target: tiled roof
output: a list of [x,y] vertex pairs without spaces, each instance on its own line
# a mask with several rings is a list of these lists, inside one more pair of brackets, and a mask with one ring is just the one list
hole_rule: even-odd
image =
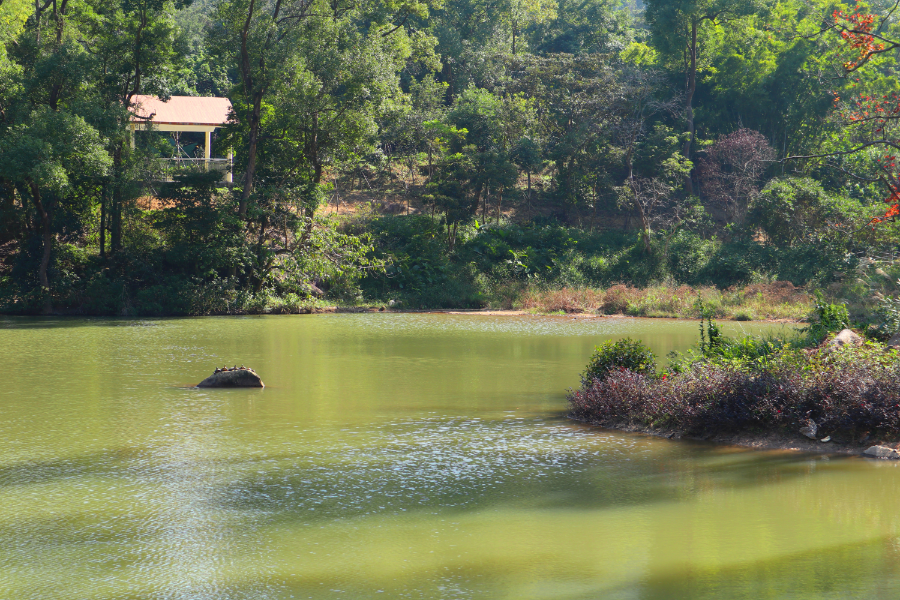
[[152,117],[151,122],[159,124],[171,124],[220,126],[226,124],[232,103],[226,98],[204,97],[172,96],[166,103],[154,96],[142,95],[137,95],[132,98],[134,106],[132,112],[143,119],[134,118],[135,122],[145,122],[147,117]]

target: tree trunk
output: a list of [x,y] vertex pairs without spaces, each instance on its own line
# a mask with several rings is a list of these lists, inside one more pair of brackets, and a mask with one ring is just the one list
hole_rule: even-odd
[[106,225],[107,217],[106,213],[107,197],[107,185],[105,181],[101,189],[100,216],[99,247],[101,258],[106,258],[106,231],[107,223]]
[[265,279],[264,246],[266,228],[268,224],[268,218],[263,216],[259,225],[259,232],[256,252],[257,272],[253,277],[254,281],[253,288],[254,293],[258,293],[261,289]]
[[43,249],[38,275],[40,284],[44,298],[43,314],[50,314],[52,311],[52,301],[48,273],[48,269],[51,255],[52,245],[52,241],[51,220],[50,215],[43,202],[39,187],[32,181],[28,179],[28,183],[31,193],[32,199],[40,219],[40,227],[42,235]]
[[[255,89],[248,45],[249,30],[254,17],[256,0],[251,0],[245,21],[240,34],[241,40],[240,55],[241,59],[240,68],[240,73],[244,91],[253,101],[248,124],[250,132],[248,152],[248,159],[244,174],[243,188],[239,205],[239,213],[242,217],[246,215],[248,202],[253,188],[260,123],[261,105],[263,92]],[[260,66],[265,67],[264,58],[260,56]]]
[[123,202],[121,185],[122,173],[122,144],[118,142],[113,153],[113,165],[112,194],[109,215],[108,215],[110,234],[110,254],[114,254],[121,249],[122,233],[121,229],[122,219],[122,206]]
[[458,227],[458,222],[455,222],[451,225],[448,221],[447,225],[448,229],[448,251],[453,252],[455,245]]
[[[692,105],[693,96],[696,90],[697,54],[697,37],[699,24],[696,19],[692,19],[691,26],[691,38],[688,50],[689,54],[689,61],[687,77],[686,94],[686,118],[689,136],[683,148],[683,156],[690,161],[693,146],[695,141],[695,134],[694,117]],[[694,192],[691,172],[685,176],[685,190],[688,195],[693,195]]]
[[261,123],[261,107],[263,92],[259,92],[254,95],[254,100],[249,121],[250,131],[248,150],[248,157],[244,177],[242,194],[239,204],[239,214],[244,217],[247,212],[248,202],[253,190],[257,153]]
[[638,209],[641,222],[641,234],[645,252],[649,254],[651,250],[650,241],[650,228],[647,216],[641,203],[636,198],[635,203]]
[[532,196],[531,189],[532,191],[531,184],[531,174],[530,169],[527,172],[527,196],[528,200],[527,203],[529,208],[531,207],[532,199],[531,194]]

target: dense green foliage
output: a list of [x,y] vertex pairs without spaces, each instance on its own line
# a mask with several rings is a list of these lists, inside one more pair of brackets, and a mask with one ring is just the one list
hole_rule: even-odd
[[583,382],[602,381],[608,378],[612,372],[625,370],[644,375],[654,375],[656,371],[655,356],[649,348],[639,341],[626,338],[614,342],[608,341],[596,347],[582,376]]
[[[392,302],[407,307],[513,306],[525,289],[650,284],[735,286],[784,280],[880,309],[875,327],[885,337],[896,331],[897,231],[889,225],[867,228],[884,195],[878,151],[857,147],[838,97],[896,92],[895,60],[888,52],[848,65],[847,17],[833,11],[855,8],[821,0],[726,0],[633,2],[624,0],[489,2],[478,0],[331,1],[317,0],[240,0],[62,1],[36,5],[10,0],[0,3],[0,304],[4,311],[175,314],[222,313],[298,307],[322,297],[339,302]],[[171,173],[162,155],[194,146],[152,131],[130,142],[129,111],[140,95],[227,95],[233,104],[233,119],[214,139],[215,151],[235,150],[233,186],[202,170]],[[346,196],[373,201],[391,215],[368,211],[325,218],[323,207]],[[896,16],[878,13],[880,31],[889,37],[897,29]],[[854,76],[823,79],[835,69]]]

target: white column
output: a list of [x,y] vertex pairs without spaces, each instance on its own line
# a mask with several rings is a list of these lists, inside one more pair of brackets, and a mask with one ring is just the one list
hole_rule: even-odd
[[135,147],[135,126],[133,122],[131,125],[130,123],[130,145],[133,150]]
[[204,150],[205,156],[205,161],[204,165],[206,170],[208,170],[210,165],[209,161],[211,157],[211,130],[207,130],[205,133],[205,146]]
[[231,148],[229,148],[228,153],[228,159],[226,181],[228,184],[233,183],[233,152]]

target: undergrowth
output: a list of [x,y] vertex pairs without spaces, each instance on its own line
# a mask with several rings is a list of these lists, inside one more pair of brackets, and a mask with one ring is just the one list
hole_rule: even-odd
[[692,435],[743,432],[794,431],[812,421],[817,425],[820,436],[830,436],[837,442],[854,443],[873,436],[894,439],[900,438],[900,353],[875,341],[839,347],[824,342],[831,334],[847,325],[847,307],[829,304],[818,299],[809,326],[788,339],[751,337],[731,338],[722,335],[702,301],[696,304],[701,316],[699,345],[687,353],[674,355],[668,368],[661,372],[633,369],[624,362],[606,361],[603,376],[596,376],[589,368],[580,389],[568,393],[572,418],[605,426],[676,430]]

